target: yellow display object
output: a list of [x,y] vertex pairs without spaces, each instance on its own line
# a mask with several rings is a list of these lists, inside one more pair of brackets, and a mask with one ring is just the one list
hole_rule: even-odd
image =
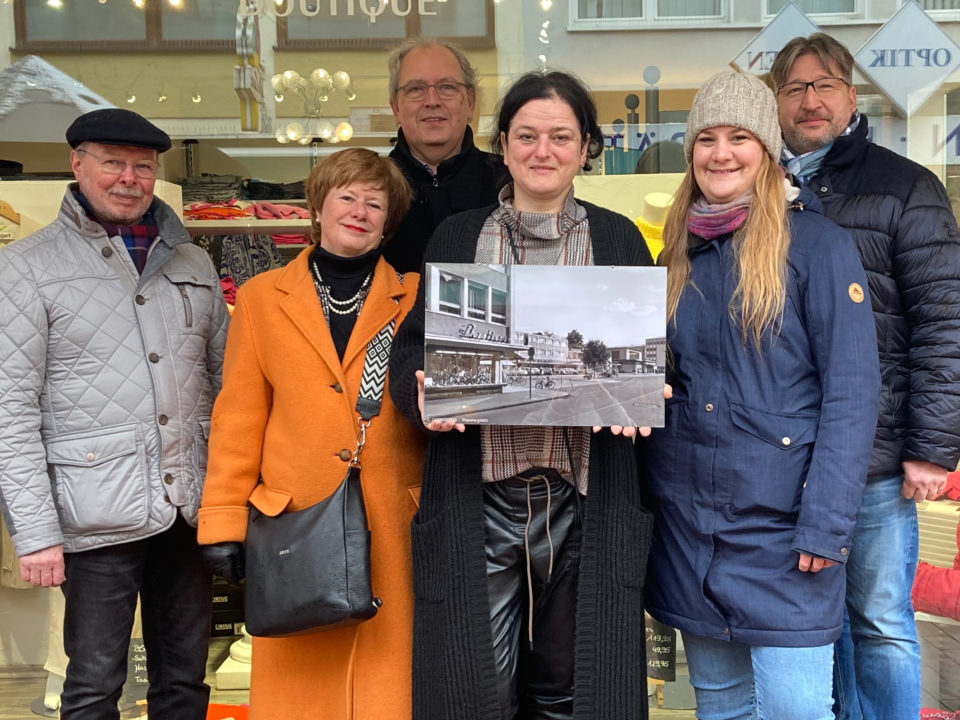
[[668,209],[673,201],[673,196],[663,192],[651,192],[644,196],[640,215],[634,221],[646,241],[652,256],[655,260],[663,249],[663,229]]

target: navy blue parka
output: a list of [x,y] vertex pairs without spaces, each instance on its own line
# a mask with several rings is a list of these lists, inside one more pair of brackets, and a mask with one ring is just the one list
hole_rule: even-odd
[[[814,211],[823,207],[806,189],[788,214],[791,232],[785,308],[779,332],[765,334],[760,352],[730,315],[730,300],[737,281],[732,236],[691,241],[691,274],[667,333],[672,362],[667,374],[674,396],[666,403],[665,426],[637,445],[645,470],[645,505],[654,512],[655,526],[647,588],[647,609],[657,620],[698,635],[756,645],[807,647],[828,644],[840,635],[845,587],[844,569],[864,485],[878,413],[879,373],[876,335],[864,271],[850,235]],[[799,551],[840,563],[815,574],[797,570]]]

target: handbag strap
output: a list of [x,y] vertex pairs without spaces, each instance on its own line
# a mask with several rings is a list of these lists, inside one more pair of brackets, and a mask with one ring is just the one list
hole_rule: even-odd
[[[385,385],[392,341],[396,322],[395,318],[380,330],[368,344],[362,372],[359,392],[355,408],[359,415],[358,420],[359,430],[356,447],[352,460],[352,464],[359,465],[359,455],[365,443],[366,431],[374,417],[379,414]],[[403,284],[403,276],[397,272],[397,279]]]

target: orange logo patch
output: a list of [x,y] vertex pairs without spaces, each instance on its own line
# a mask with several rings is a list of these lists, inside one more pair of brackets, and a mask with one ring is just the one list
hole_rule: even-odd
[[856,283],[851,283],[848,288],[848,294],[852,301],[859,304],[863,302],[864,298],[864,291],[860,284]]

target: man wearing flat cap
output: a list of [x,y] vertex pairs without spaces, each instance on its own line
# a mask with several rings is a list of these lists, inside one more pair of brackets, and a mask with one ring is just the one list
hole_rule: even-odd
[[80,116],[66,132],[75,181],[66,192],[56,221],[0,251],[0,508],[11,532],[23,579],[39,586],[61,586],[65,597],[64,644],[69,660],[60,708],[63,720],[119,718],[117,706],[127,669],[127,655],[136,604],[139,595],[149,684],[149,715],[166,720],[203,720],[210,690],[204,683],[211,604],[211,574],[205,569],[196,541],[195,525],[206,462],[206,444],[214,396],[219,388],[227,319],[218,278],[206,253],[194,245],[172,208],[153,196],[159,155],[171,147],[169,136],[134,112],[108,108]]

